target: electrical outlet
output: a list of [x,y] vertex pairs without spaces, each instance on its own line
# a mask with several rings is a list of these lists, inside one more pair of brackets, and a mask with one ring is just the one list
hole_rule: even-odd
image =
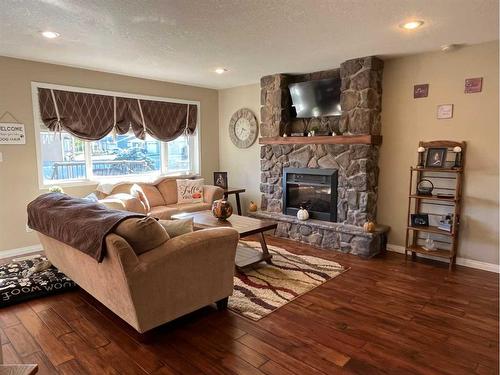
[[26,232],[31,233],[29,232],[33,232],[33,228],[32,230],[26,223]]

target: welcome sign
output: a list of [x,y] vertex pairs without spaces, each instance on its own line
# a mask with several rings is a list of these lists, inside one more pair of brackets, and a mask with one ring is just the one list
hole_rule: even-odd
[[3,123],[3,121],[0,125],[0,144],[26,144],[25,133],[25,128],[24,124],[16,123]]

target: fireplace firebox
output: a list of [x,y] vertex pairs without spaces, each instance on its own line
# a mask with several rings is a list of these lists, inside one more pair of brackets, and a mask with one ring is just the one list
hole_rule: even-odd
[[296,215],[300,207],[307,209],[311,218],[333,222],[337,222],[337,201],[338,171],[334,169],[289,168],[284,168],[283,173],[283,213],[289,215]]

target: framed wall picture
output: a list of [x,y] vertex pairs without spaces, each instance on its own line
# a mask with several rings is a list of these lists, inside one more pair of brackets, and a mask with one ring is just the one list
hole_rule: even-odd
[[411,214],[411,226],[414,227],[428,227],[429,225],[429,215],[427,214]]
[[445,167],[446,158],[447,152],[447,148],[429,148],[427,151],[427,155],[425,167],[430,168],[441,168]]
[[453,104],[441,104],[443,105],[438,105],[437,110],[437,119],[449,119],[453,117]]
[[477,78],[469,78],[465,80],[465,87],[464,92],[467,93],[477,93],[482,91],[482,85],[483,79],[484,78],[481,77]]
[[423,98],[428,97],[429,88],[429,84],[420,84],[418,85],[414,85],[414,92],[413,94],[414,98]]
[[228,183],[227,172],[214,172],[214,185],[220,187],[224,189],[227,189],[228,187]]

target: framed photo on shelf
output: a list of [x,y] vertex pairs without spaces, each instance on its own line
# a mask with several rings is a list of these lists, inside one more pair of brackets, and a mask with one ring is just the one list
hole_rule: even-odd
[[427,214],[411,214],[411,226],[414,227],[428,227],[429,225],[429,215]]
[[444,168],[446,162],[447,148],[429,148],[427,151],[427,155],[426,160],[425,167],[430,168]]
[[214,185],[220,187],[224,189],[227,189],[228,187],[228,181],[227,172],[214,172]]

